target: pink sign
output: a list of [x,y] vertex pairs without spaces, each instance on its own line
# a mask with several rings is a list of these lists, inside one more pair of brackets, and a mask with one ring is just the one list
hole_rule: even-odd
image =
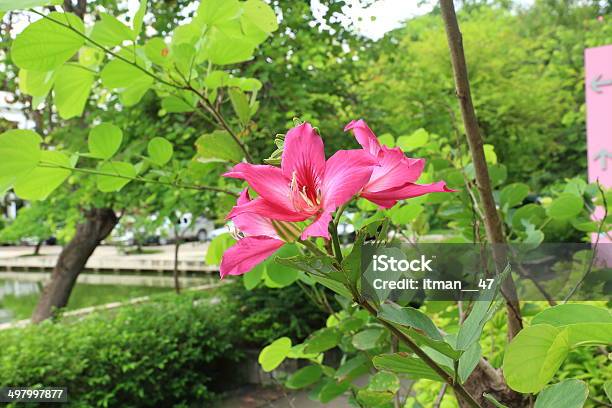
[[[585,49],[586,98],[587,112],[587,144],[588,166],[588,177],[590,182],[599,181],[604,188],[612,188],[612,45]],[[600,237],[599,243],[612,242],[609,238],[609,231],[605,231]],[[597,208],[594,219],[601,219],[604,213],[603,208]]]

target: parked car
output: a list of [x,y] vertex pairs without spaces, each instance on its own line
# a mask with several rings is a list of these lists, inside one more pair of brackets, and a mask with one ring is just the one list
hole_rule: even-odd
[[194,241],[205,242],[209,240],[214,229],[214,223],[202,216],[200,216],[194,219],[193,215],[190,213],[185,213],[178,217],[174,226],[169,219],[166,219],[163,224],[158,230],[156,235],[159,237],[159,242],[162,244],[175,241],[178,235],[180,239],[188,241]]

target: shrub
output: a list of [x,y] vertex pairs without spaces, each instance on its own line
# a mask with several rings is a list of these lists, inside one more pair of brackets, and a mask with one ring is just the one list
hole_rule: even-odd
[[223,301],[213,304],[199,294],[186,294],[179,296],[159,296],[155,302],[120,309],[115,313],[99,313],[75,322],[50,323],[0,332],[0,386],[67,386],[71,406],[143,406],[199,405],[212,399],[217,386],[229,383],[229,368],[241,359],[240,349],[234,346],[237,340],[235,318]]
[[325,325],[327,314],[317,308],[301,289],[298,285],[291,285],[278,290],[265,287],[259,287],[250,291],[245,289],[241,283],[224,287],[227,298],[236,300],[236,314],[241,317],[237,319],[239,338],[248,346],[260,348],[270,343],[279,337],[287,336],[296,341],[302,341],[312,332]]

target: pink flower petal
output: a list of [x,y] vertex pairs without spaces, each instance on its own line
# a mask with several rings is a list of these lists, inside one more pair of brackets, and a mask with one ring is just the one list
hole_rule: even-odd
[[375,167],[369,182],[363,190],[367,192],[372,192],[381,191],[402,186],[409,182],[415,182],[420,176],[423,170],[425,161],[422,159],[413,159],[406,157],[403,151],[399,148],[390,148],[383,146],[379,157],[379,167]]
[[271,202],[261,197],[259,197],[245,204],[234,206],[225,219],[232,219],[242,214],[251,213],[267,218],[283,221],[289,221],[293,222],[302,221],[313,215],[311,214],[295,212],[291,209],[287,209],[276,204],[276,202]]
[[373,156],[378,157],[381,147],[380,143],[375,135],[364,120],[360,119],[356,121],[352,121],[346,125],[344,131],[352,130],[359,144],[367,151]]
[[425,194],[437,192],[455,192],[456,190],[449,189],[444,181],[440,181],[434,183],[420,185],[422,184],[408,183],[402,187],[376,192],[363,192],[362,197],[384,208],[390,208],[398,202],[396,201],[420,196]]
[[[269,219],[254,213],[244,212],[233,217],[232,220],[237,229],[243,233],[248,235],[259,236],[267,236],[275,238],[278,238],[278,235]],[[237,201],[237,206],[243,206],[247,204],[251,201],[248,191],[245,187]]]
[[304,240],[308,239],[310,237],[322,237],[326,239],[330,239],[329,231],[328,226],[331,220],[331,214],[328,212],[323,212],[316,218],[312,224],[311,224],[302,232],[301,239]]
[[286,209],[288,211],[293,211],[293,206],[290,199],[291,194],[290,185],[291,180],[284,177],[282,171],[277,167],[266,165],[255,165],[247,163],[240,163],[233,167],[231,171],[224,174],[225,177],[236,178],[245,180],[253,190],[254,190],[263,198],[275,203],[276,206]]
[[254,236],[241,239],[234,245],[224,252],[220,267],[221,279],[228,275],[241,275],[248,272],[254,267],[270,256],[284,244],[284,242],[273,238],[258,236]]
[[321,190],[322,198],[322,208],[328,212],[331,212],[348,201],[354,196],[359,193],[369,180],[372,173],[373,167],[377,164],[377,160],[363,149],[357,150],[338,150],[327,162]]
[[315,188],[319,186],[325,169],[325,158],[323,141],[313,128],[309,123],[305,123],[289,130],[285,138],[281,162],[282,173],[287,179],[292,180],[294,172],[300,185]]

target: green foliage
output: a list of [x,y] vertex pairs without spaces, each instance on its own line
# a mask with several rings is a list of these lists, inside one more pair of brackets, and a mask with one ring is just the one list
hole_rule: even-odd
[[11,49],[12,60],[19,68],[36,71],[48,71],[58,68],[71,58],[85,42],[83,35],[85,30],[82,20],[73,14],[67,13],[51,12],[47,18],[32,23],[21,33],[17,37],[13,43]]
[[607,310],[588,305],[563,304],[543,311],[534,317],[531,326],[523,329],[509,345],[504,357],[503,370],[509,386],[518,391],[534,393],[539,392],[553,377],[561,366],[571,350],[576,347],[595,344],[611,344],[612,334],[612,314]]
[[269,372],[278,367],[286,358],[291,348],[291,339],[285,337],[281,337],[262,349],[258,357],[258,361],[264,371]]
[[164,138],[160,137],[155,137],[149,141],[147,148],[148,153],[151,160],[157,165],[162,166],[169,162],[172,157],[173,153],[173,147],[171,143]]
[[[71,389],[70,406],[142,405],[144,400],[148,406],[166,406],[176,404],[205,404],[212,399],[214,387],[224,375],[230,375],[226,370],[228,365],[237,362],[243,356],[233,344],[236,339],[232,325],[235,316],[227,312],[225,305],[212,306],[205,299],[194,305],[195,297],[186,294],[180,297],[171,296],[152,303],[120,309],[114,315],[100,314],[91,316],[79,322],[56,324],[50,323],[2,332],[0,342],[3,352],[0,358],[0,381],[1,385],[62,384]],[[158,387],[161,382],[165,385],[163,390]]]
[[92,128],[89,134],[88,143],[89,153],[92,157],[107,160],[114,156],[119,149],[123,138],[123,132],[115,125],[108,123],[102,123]]
[[574,379],[569,379],[556,384],[555,384],[545,388],[538,396],[535,403],[534,408],[553,408],[562,406],[568,408],[579,408],[583,407],[588,395],[588,386],[582,381]]

